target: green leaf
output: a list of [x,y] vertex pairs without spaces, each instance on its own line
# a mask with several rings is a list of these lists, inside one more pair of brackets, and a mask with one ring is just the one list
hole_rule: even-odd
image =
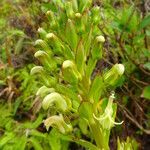
[[14,149],[17,150],[24,150],[26,146],[27,140],[27,139],[24,135],[23,137],[19,137],[16,142],[15,147]]
[[150,26],[150,15],[147,16],[143,19],[139,25],[139,30],[140,30],[148,26],[149,24]]
[[0,139],[0,149],[9,141],[14,138],[15,135],[12,133],[6,133],[6,135]]
[[77,45],[78,41],[78,37],[76,31],[74,23],[73,24],[72,20],[68,19],[68,21],[66,25],[66,38],[68,43],[74,52],[75,52]]
[[89,97],[91,102],[98,102],[99,99],[104,89],[104,84],[101,76],[99,75],[97,76],[96,76],[92,83],[91,89],[90,89],[89,93]]
[[78,47],[76,53],[76,63],[78,71],[83,75],[84,71],[85,58],[86,58],[83,45],[81,40],[78,45]]
[[86,119],[89,121],[93,119],[93,107],[91,103],[89,102],[82,102],[79,108],[79,113],[81,118]]
[[30,138],[29,140],[32,144],[34,148],[34,150],[43,150],[43,149],[40,143],[37,139],[33,138]]
[[145,98],[150,100],[150,86],[146,86],[143,91],[142,97],[143,96]]
[[56,131],[58,130],[52,129],[49,135],[49,143],[51,147],[52,150],[61,150],[61,145],[60,134]]

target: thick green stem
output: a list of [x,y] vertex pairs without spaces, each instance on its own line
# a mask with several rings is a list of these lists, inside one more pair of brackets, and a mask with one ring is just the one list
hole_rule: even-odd
[[107,140],[106,140],[104,135],[106,134],[104,132],[106,131],[103,132],[97,123],[93,120],[94,121],[90,121],[89,125],[93,136],[97,146],[100,150],[109,150],[109,148]]

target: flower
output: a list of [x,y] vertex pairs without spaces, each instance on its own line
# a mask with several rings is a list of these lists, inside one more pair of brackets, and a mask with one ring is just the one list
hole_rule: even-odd
[[71,124],[68,124],[65,122],[63,117],[61,113],[59,116],[57,115],[52,116],[43,121],[45,126],[46,126],[47,131],[51,125],[52,126],[58,129],[61,133],[66,134],[64,133],[72,131],[72,127]]
[[53,92],[49,94],[43,99],[42,106],[46,111],[49,107],[50,106],[51,106],[55,104],[57,109],[63,111],[63,112],[67,110],[68,108],[67,102],[66,101],[63,97],[63,96],[56,92]]
[[100,117],[96,117],[94,113],[93,116],[96,120],[98,120],[101,125],[103,128],[104,129],[110,130],[114,125],[119,125],[123,123],[123,121],[119,123],[114,121],[115,119],[114,115],[113,114],[115,113],[113,109],[113,105],[114,93],[112,93],[112,94],[109,98],[109,100],[104,112],[101,116],[100,114]]

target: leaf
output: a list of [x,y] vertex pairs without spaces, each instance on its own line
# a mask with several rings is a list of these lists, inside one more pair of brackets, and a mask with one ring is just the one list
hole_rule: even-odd
[[146,86],[143,91],[142,96],[143,97],[150,100],[150,86]]
[[76,51],[76,64],[79,72],[83,75],[84,71],[85,58],[86,58],[83,45],[82,42],[83,41],[80,41],[78,47]]
[[150,15],[147,16],[143,19],[139,25],[139,30],[141,30],[149,25],[150,25]]
[[15,135],[12,133],[6,133],[6,135],[0,139],[0,149],[9,141],[14,138]]
[[90,101],[94,102],[98,102],[99,99],[104,89],[104,84],[101,76],[99,75],[97,76],[96,76],[92,83],[91,89],[90,89],[89,93]]
[[56,131],[58,130],[52,129],[49,135],[49,143],[51,147],[52,150],[61,150],[61,145],[60,134]]
[[27,140],[27,139],[24,135],[23,137],[19,137],[16,142],[15,147],[14,149],[17,150],[24,150],[26,146]]
[[34,148],[34,150],[43,150],[43,149],[40,143],[37,139],[33,138],[30,138],[29,140],[32,144]]
[[76,31],[74,23],[69,19],[68,20],[68,21],[66,25],[66,38],[68,43],[74,52],[75,52],[77,45],[78,41],[78,37]]
[[86,119],[89,121],[93,119],[93,107],[91,103],[89,102],[82,102],[79,108],[79,113],[81,118]]

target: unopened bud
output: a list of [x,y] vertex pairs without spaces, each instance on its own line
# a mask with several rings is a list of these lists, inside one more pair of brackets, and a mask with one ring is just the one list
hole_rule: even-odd
[[34,57],[38,58],[39,57],[44,57],[49,55],[45,52],[40,50],[38,51],[34,54]]
[[96,39],[97,42],[101,42],[104,43],[105,41],[105,40],[104,36],[100,35],[101,36],[97,36]]
[[55,89],[53,88],[49,88],[45,86],[41,86],[43,87],[39,88],[36,94],[38,96],[44,97],[44,96],[53,92],[55,92]]
[[32,68],[30,73],[32,74],[30,75],[34,75],[34,74],[43,72],[44,70],[42,66],[36,66]]

